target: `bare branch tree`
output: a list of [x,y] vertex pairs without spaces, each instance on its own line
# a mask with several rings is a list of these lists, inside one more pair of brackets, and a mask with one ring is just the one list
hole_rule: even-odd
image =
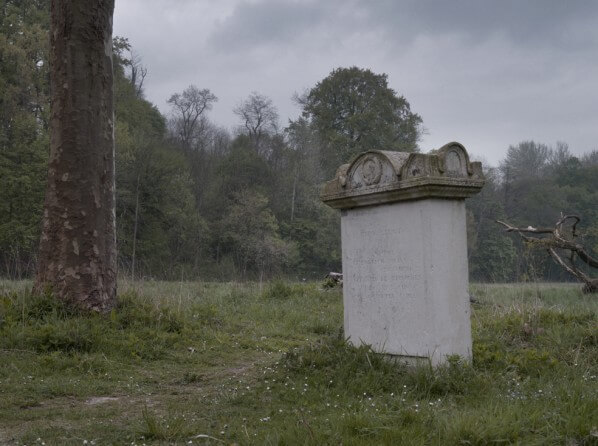
[[195,132],[200,122],[200,118],[205,111],[211,109],[213,103],[217,101],[217,97],[208,89],[200,89],[191,84],[182,94],[177,93],[172,95],[167,102],[172,105],[175,118],[175,130],[184,148],[188,151],[191,147]]
[[144,80],[147,75],[147,68],[142,65],[142,58],[137,52],[133,50],[128,39],[120,36],[113,36],[113,56],[116,62],[116,66],[121,66],[125,68],[125,73],[131,84],[137,97],[141,98],[143,95],[143,84]]
[[279,116],[276,108],[273,104],[271,99],[257,92],[252,92],[249,97],[234,109],[233,111],[241,120],[258,154],[260,150],[260,144],[263,136],[267,133],[276,133],[278,126],[278,122]]
[[575,215],[565,215],[561,214],[561,218],[556,223],[554,228],[538,228],[530,226],[525,228],[519,227],[515,227],[508,223],[500,221],[496,221],[506,228],[506,232],[516,232],[527,243],[544,248],[555,261],[559,265],[570,274],[584,283],[583,291],[586,293],[594,293],[598,292],[598,278],[594,278],[579,269],[576,263],[577,258],[591,268],[598,268],[598,260],[588,253],[584,246],[576,242],[576,238],[578,237],[577,226],[581,220],[579,216]]
[[130,49],[130,57],[129,61],[130,73],[130,79],[131,83],[134,88],[137,97],[142,97],[144,80],[147,75],[147,68],[142,63],[142,59],[137,53]]

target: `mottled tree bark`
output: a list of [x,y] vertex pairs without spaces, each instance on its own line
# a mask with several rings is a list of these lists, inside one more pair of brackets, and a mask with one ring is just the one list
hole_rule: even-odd
[[47,185],[37,274],[34,290],[41,293],[49,286],[57,297],[76,307],[92,311],[107,312],[116,304],[116,293],[115,183],[112,43],[112,23],[114,0],[51,0],[50,62],[51,80],[51,143]]

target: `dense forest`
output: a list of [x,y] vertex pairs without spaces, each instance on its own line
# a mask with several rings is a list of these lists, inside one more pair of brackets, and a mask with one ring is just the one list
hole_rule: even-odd
[[[239,126],[228,130],[210,120],[210,111],[219,94],[201,86],[183,86],[169,98],[170,112],[165,116],[144,97],[144,81],[149,70],[124,37],[114,37],[117,197],[117,232],[120,274],[131,277],[165,279],[253,280],[280,275],[296,278],[322,277],[327,271],[340,271],[340,241],[339,214],[319,202],[319,188],[324,180],[332,178],[336,167],[361,151],[372,149],[416,151],[423,129],[423,118],[411,110],[408,101],[388,86],[387,75],[356,67],[338,68],[303,94],[294,97],[302,112],[298,118],[282,124],[274,103],[262,94],[250,91],[234,110]],[[495,220],[505,220],[517,225],[554,225],[561,212],[581,215],[581,241],[594,252],[598,251],[598,149],[576,158],[562,141],[553,146],[531,140],[509,146],[499,167],[485,166],[487,184],[480,194],[468,201],[468,237],[471,278],[476,281],[569,280],[568,276],[541,250],[526,246],[518,237],[505,234]],[[0,276],[12,278],[31,277],[35,267],[45,183],[49,141],[48,5],[45,0],[1,0],[0,5]]]

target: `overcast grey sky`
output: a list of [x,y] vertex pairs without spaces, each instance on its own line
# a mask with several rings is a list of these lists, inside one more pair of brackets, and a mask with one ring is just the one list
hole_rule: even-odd
[[567,142],[572,152],[577,154],[598,149],[598,0],[436,0],[127,0],[116,0],[114,33],[128,39],[149,70],[145,85],[146,97],[167,114],[169,110],[167,100],[172,93],[181,91],[191,84],[210,89],[220,98],[209,115],[213,121],[230,129],[238,122],[231,110],[254,90],[270,97],[278,108],[283,125],[300,114],[290,97],[313,86],[337,67],[356,66],[387,74],[391,88],[408,99],[413,110],[422,116],[427,132],[420,145],[425,152],[454,140],[464,144],[471,153],[496,165],[503,157],[509,145],[531,139],[552,145],[559,141]]

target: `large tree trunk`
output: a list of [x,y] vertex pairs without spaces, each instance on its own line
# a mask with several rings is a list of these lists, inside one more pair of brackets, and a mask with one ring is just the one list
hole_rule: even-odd
[[57,297],[79,308],[102,312],[109,311],[116,303],[116,259],[114,139],[112,48],[112,23],[114,0],[51,0],[50,60],[51,82],[51,143],[47,185],[37,275],[34,289],[39,293],[49,286]]

